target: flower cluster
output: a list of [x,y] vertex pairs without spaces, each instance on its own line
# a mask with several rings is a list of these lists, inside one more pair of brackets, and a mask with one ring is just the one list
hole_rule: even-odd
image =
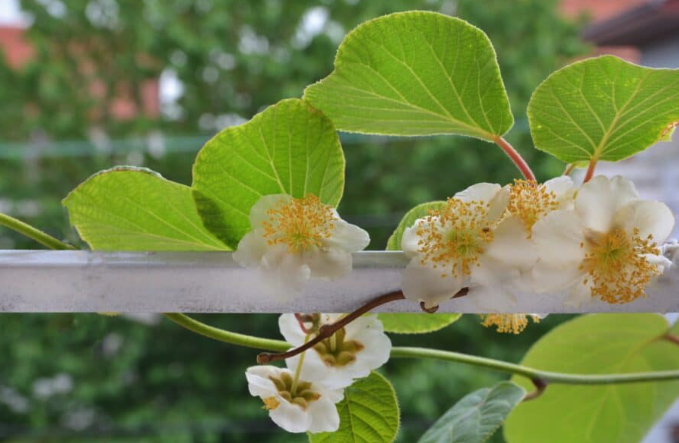
[[[402,248],[411,260],[403,275],[403,290],[406,297],[430,307],[449,299],[464,287],[470,288],[470,295],[482,308],[502,311],[510,308],[517,298],[538,294],[562,293],[568,296],[565,302],[578,304],[591,299],[599,299],[609,303],[626,303],[645,296],[645,287],[664,270],[666,259],[662,257],[658,246],[666,240],[674,227],[674,216],[664,203],[641,200],[632,183],[625,178],[597,176],[577,189],[570,178],[563,176],[541,184],[531,181],[517,180],[514,184],[503,187],[484,183],[475,185],[449,199],[443,207],[416,221],[403,235]],[[520,332],[528,322],[525,315],[486,315],[484,325],[496,325],[499,332]],[[539,319],[539,314],[532,314],[534,320]]]
[[[354,380],[368,376],[372,370],[382,366],[389,358],[391,343],[376,315],[366,315],[342,328],[304,353],[286,359],[287,370],[272,366],[258,366],[249,368],[246,373],[251,395],[260,397],[274,422],[289,432],[333,432],[339,428],[339,417],[335,404],[343,399],[343,390],[352,384]],[[322,326],[336,322],[342,316],[335,314],[296,315],[284,313],[279,320],[280,331],[288,343],[296,347],[305,343],[316,335]]]

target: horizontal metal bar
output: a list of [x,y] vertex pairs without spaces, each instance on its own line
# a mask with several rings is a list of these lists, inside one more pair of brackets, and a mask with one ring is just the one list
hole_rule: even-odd
[[[350,312],[374,297],[398,289],[401,283],[401,272],[409,261],[401,252],[361,252],[354,255],[354,271],[347,277],[334,281],[310,281],[304,293],[296,298],[277,300],[262,295],[262,287],[256,270],[242,268],[233,261],[231,253],[211,252],[149,253],[64,251],[0,251],[0,312],[112,312],[142,313],[158,312],[219,313]],[[657,283],[648,289],[648,298],[618,306],[596,301],[581,307],[563,306],[560,297],[537,296],[516,304],[512,312],[563,313],[588,312],[679,312],[679,244],[664,246],[664,254],[676,263]],[[441,307],[440,312],[479,313],[496,311],[488,308],[480,308],[472,290],[468,296],[446,302]],[[419,312],[417,303],[403,301],[382,306],[382,312]]]

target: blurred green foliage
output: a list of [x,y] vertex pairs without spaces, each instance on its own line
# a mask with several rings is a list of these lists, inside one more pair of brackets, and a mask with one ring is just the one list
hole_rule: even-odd
[[[524,111],[532,91],[548,74],[588,49],[578,39],[578,25],[559,18],[555,0],[396,0],[388,2],[333,0],[314,2],[183,0],[77,0],[66,2],[21,0],[21,6],[33,19],[27,37],[36,51],[30,64],[12,71],[0,57],[0,208],[56,235],[77,242],[60,205],[61,198],[93,172],[119,164],[143,164],[178,182],[190,184],[191,165],[200,143],[182,153],[160,153],[110,140],[153,136],[207,138],[229,122],[241,121],[283,98],[301,96],[304,87],[330,73],[334,55],[343,34],[361,22],[386,13],[410,9],[429,9],[460,16],[484,30],[494,43],[517,123],[508,137],[543,179],[560,173],[563,165],[532,148]],[[243,372],[254,361],[255,351],[231,347],[193,335],[165,321],[151,326],[119,317],[109,318],[93,315],[4,315],[0,320],[0,437],[15,441],[91,439],[102,438],[111,441],[305,441],[305,437],[283,434],[268,421],[258,401],[249,397]],[[509,182],[519,174],[498,148],[473,139],[446,137],[385,139],[378,137],[344,136],[348,183],[340,213],[371,231],[373,249],[382,249],[403,213],[418,203],[445,198],[477,181]],[[507,377],[475,368],[434,361],[392,361],[382,371],[394,382],[403,410],[402,442],[412,442],[439,416],[466,393]],[[475,316],[466,316],[449,328],[426,336],[394,337],[395,344],[430,346],[518,361],[530,344],[564,318],[549,317],[519,336],[498,335],[479,326]],[[183,85],[183,94],[158,115],[139,113],[133,119],[119,120],[110,112],[111,104],[123,93],[141,108],[144,83],[168,74],[168,68]],[[219,326],[264,336],[277,337],[275,316],[213,315],[202,319]],[[0,248],[36,248],[34,244],[4,230],[0,232]],[[90,154],[63,155],[71,140],[91,140]],[[10,150],[9,142],[21,142],[19,158],[1,157]],[[106,93],[92,94],[92,83]]]

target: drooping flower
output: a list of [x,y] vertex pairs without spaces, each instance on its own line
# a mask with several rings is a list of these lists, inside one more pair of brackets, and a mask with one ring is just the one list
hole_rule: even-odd
[[264,404],[264,409],[268,410],[271,418],[278,426],[291,433],[312,432],[335,432],[339,426],[339,417],[335,404],[343,399],[343,391],[330,389],[320,384],[306,381],[302,378],[295,382],[295,376],[290,370],[271,366],[255,366],[247,369],[246,374],[250,394],[261,398]]
[[551,292],[566,291],[570,296],[570,302],[577,304],[594,297],[610,303],[626,303],[645,296],[645,287],[661,273],[666,260],[661,254],[659,247],[674,229],[674,215],[664,203],[641,200],[631,181],[619,176],[610,179],[603,176],[597,176],[581,187],[576,196],[574,210],[559,210],[552,212],[536,223],[533,228],[533,236],[540,259],[533,268],[534,288],[537,292]]
[[[321,382],[325,386],[332,389],[337,389],[347,387],[356,379],[368,376],[371,371],[378,368],[388,361],[391,349],[391,342],[388,336],[384,333],[382,324],[375,315],[364,315],[352,322],[306,352],[300,376],[306,380]],[[279,319],[279,326],[282,334],[287,342],[296,347],[302,345],[308,338],[300,323],[293,314],[282,314]],[[341,319],[342,314],[319,314],[313,320],[313,326],[309,325],[314,331],[326,324],[331,324]],[[289,368],[294,371],[301,360],[299,355],[285,360]]]
[[287,195],[278,194],[263,196],[250,210],[250,222],[253,229],[242,238],[234,255],[234,259],[243,266],[257,266],[262,272],[262,279],[270,288],[272,293],[286,295],[297,294],[303,291],[305,283],[309,278],[334,279],[342,277],[350,273],[352,268],[352,253],[364,249],[370,240],[367,232],[340,219],[335,209],[322,203],[316,196],[310,194],[299,200]]
[[534,323],[538,323],[542,318],[546,317],[546,314],[483,314],[481,317],[483,326],[488,327],[496,326],[496,331],[499,333],[508,333],[519,334],[528,326],[528,318],[532,319]]

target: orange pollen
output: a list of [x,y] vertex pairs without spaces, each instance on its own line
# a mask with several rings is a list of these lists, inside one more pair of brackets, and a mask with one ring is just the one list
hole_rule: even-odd
[[556,195],[553,191],[548,191],[544,184],[539,184],[535,181],[531,180],[516,180],[510,189],[510,200],[508,206],[509,213],[521,219],[524,223],[529,239],[532,235],[532,226],[539,220],[552,211],[558,209],[559,205]]
[[501,333],[509,333],[518,334],[524,330],[528,324],[528,317],[531,317],[534,323],[539,323],[540,319],[539,317],[533,315],[521,314],[487,314],[481,315],[482,321],[482,325],[486,327],[497,326],[496,332]]
[[661,271],[660,267],[649,262],[645,255],[659,255],[660,251],[651,234],[645,238],[639,237],[639,229],[635,228],[631,236],[620,228],[616,228],[607,234],[590,236],[581,247],[588,249],[580,268],[588,273],[588,278],[582,283],[591,285],[591,295],[612,304],[629,302],[639,298],[645,298],[645,288],[654,276],[660,275]]
[[309,194],[305,197],[300,199],[293,199],[288,203],[280,203],[268,210],[269,220],[262,222],[264,229],[264,235],[269,245],[286,244],[290,253],[299,253],[322,245],[322,241],[331,237],[334,226],[333,221],[337,220],[331,206],[323,204],[315,195]]
[[418,243],[422,265],[429,263],[435,268],[442,267],[441,277],[446,277],[448,270],[452,276],[470,275],[472,266],[477,265],[480,256],[484,251],[486,245],[493,240],[493,225],[487,221],[488,203],[476,201],[467,202],[454,198],[449,198],[445,206],[439,210],[432,210],[423,224],[418,227],[416,233],[420,239]]

